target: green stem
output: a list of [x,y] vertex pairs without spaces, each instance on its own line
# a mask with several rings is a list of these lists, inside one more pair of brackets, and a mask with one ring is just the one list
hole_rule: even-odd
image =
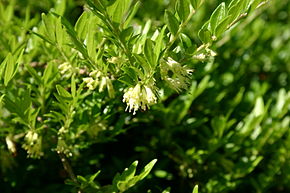
[[193,9],[188,16],[185,21],[181,23],[177,32],[174,36],[168,43],[164,52],[165,57],[168,53],[168,52],[178,38],[179,36],[182,32],[192,17],[192,16],[197,12]]

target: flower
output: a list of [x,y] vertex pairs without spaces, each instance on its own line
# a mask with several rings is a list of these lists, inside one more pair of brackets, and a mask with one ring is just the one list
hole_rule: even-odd
[[160,70],[161,78],[167,82],[169,86],[178,92],[179,92],[183,89],[187,89],[190,75],[192,74],[193,70],[188,68],[187,66],[183,66],[179,63],[174,60],[170,57],[168,57],[166,61],[165,59],[162,63],[161,61]]
[[91,90],[95,90],[97,86],[99,88],[98,91],[101,92],[103,92],[107,87],[108,93],[110,98],[113,98],[115,95],[114,88],[112,82],[112,81],[108,76],[104,76],[101,72],[102,71],[94,70],[89,75],[89,77],[83,78],[83,80],[86,84],[87,87]]
[[127,112],[128,108],[130,113],[133,109],[133,115],[135,115],[137,110],[140,108],[143,110],[149,109],[149,105],[155,104],[157,102],[157,98],[152,90],[152,87],[145,85],[141,85],[139,82],[135,87],[131,87],[124,93],[123,98],[123,102],[126,102],[127,104],[126,110]]
[[42,147],[42,137],[38,135],[39,134],[34,131],[30,130],[30,132],[29,130],[25,136],[25,142],[22,147],[27,151],[28,155],[28,157],[33,157],[38,158],[42,156],[43,156]]
[[60,69],[60,74],[63,75],[64,78],[68,78],[72,76],[73,72],[73,68],[72,65],[67,62],[65,62],[61,64],[58,66],[59,71]]
[[87,78],[83,78],[83,80],[86,84],[86,85],[90,90],[94,90],[95,89],[99,82],[99,81],[94,79],[91,77],[85,77]]
[[14,142],[13,141],[11,136],[10,135],[5,138],[8,150],[14,154],[16,153],[16,147]]

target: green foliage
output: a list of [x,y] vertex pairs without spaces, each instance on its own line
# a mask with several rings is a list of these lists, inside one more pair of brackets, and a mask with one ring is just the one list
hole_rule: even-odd
[[[47,1],[25,0],[0,0],[0,153],[1,174],[0,186],[2,192],[97,192],[101,193],[126,192],[207,192],[211,193],[226,192],[288,192],[290,176],[289,158],[290,140],[290,93],[289,89],[290,59],[289,0],[281,2],[260,0],[233,0],[223,1],[183,0],[164,1],[160,0],[77,0],[51,0]],[[137,168],[138,162],[147,163],[139,173]]]

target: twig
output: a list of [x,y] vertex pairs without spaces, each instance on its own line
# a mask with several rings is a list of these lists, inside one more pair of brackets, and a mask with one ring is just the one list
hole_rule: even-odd
[[69,176],[73,181],[74,182],[78,184],[77,178],[76,177],[68,160],[64,153],[60,152],[57,152],[60,158],[62,163],[65,170],[68,174]]

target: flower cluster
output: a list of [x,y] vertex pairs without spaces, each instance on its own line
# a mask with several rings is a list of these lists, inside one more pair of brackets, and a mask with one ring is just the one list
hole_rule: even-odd
[[83,80],[86,84],[87,87],[91,90],[95,90],[98,85],[99,89],[99,92],[103,92],[106,87],[108,91],[108,93],[110,98],[113,98],[115,96],[115,92],[113,86],[112,81],[108,76],[104,76],[101,72],[102,71],[94,70],[89,75],[89,77],[83,78]]
[[65,63],[60,64],[58,67],[59,70],[61,75],[65,78],[67,78],[71,77],[73,73],[73,69],[72,65],[67,62],[63,62]]
[[162,61],[160,67],[161,78],[167,82],[171,88],[172,88],[178,92],[179,92],[183,89],[187,89],[188,84],[191,73],[192,75],[193,70],[188,68],[187,66],[183,66],[179,63],[172,59],[173,58],[168,57],[167,60]]
[[29,130],[25,136],[25,143],[23,144],[23,148],[27,151],[28,155],[28,157],[33,157],[38,158],[42,156],[43,156],[42,147],[42,137],[38,135],[35,131]]
[[123,98],[123,102],[127,102],[125,103],[127,104],[126,111],[129,110],[130,113],[133,109],[133,115],[135,115],[137,110],[140,108],[143,110],[149,109],[149,106],[153,104],[157,103],[157,98],[155,95],[153,90],[154,90],[153,86],[141,85],[139,82],[135,87],[131,87],[124,93]]

